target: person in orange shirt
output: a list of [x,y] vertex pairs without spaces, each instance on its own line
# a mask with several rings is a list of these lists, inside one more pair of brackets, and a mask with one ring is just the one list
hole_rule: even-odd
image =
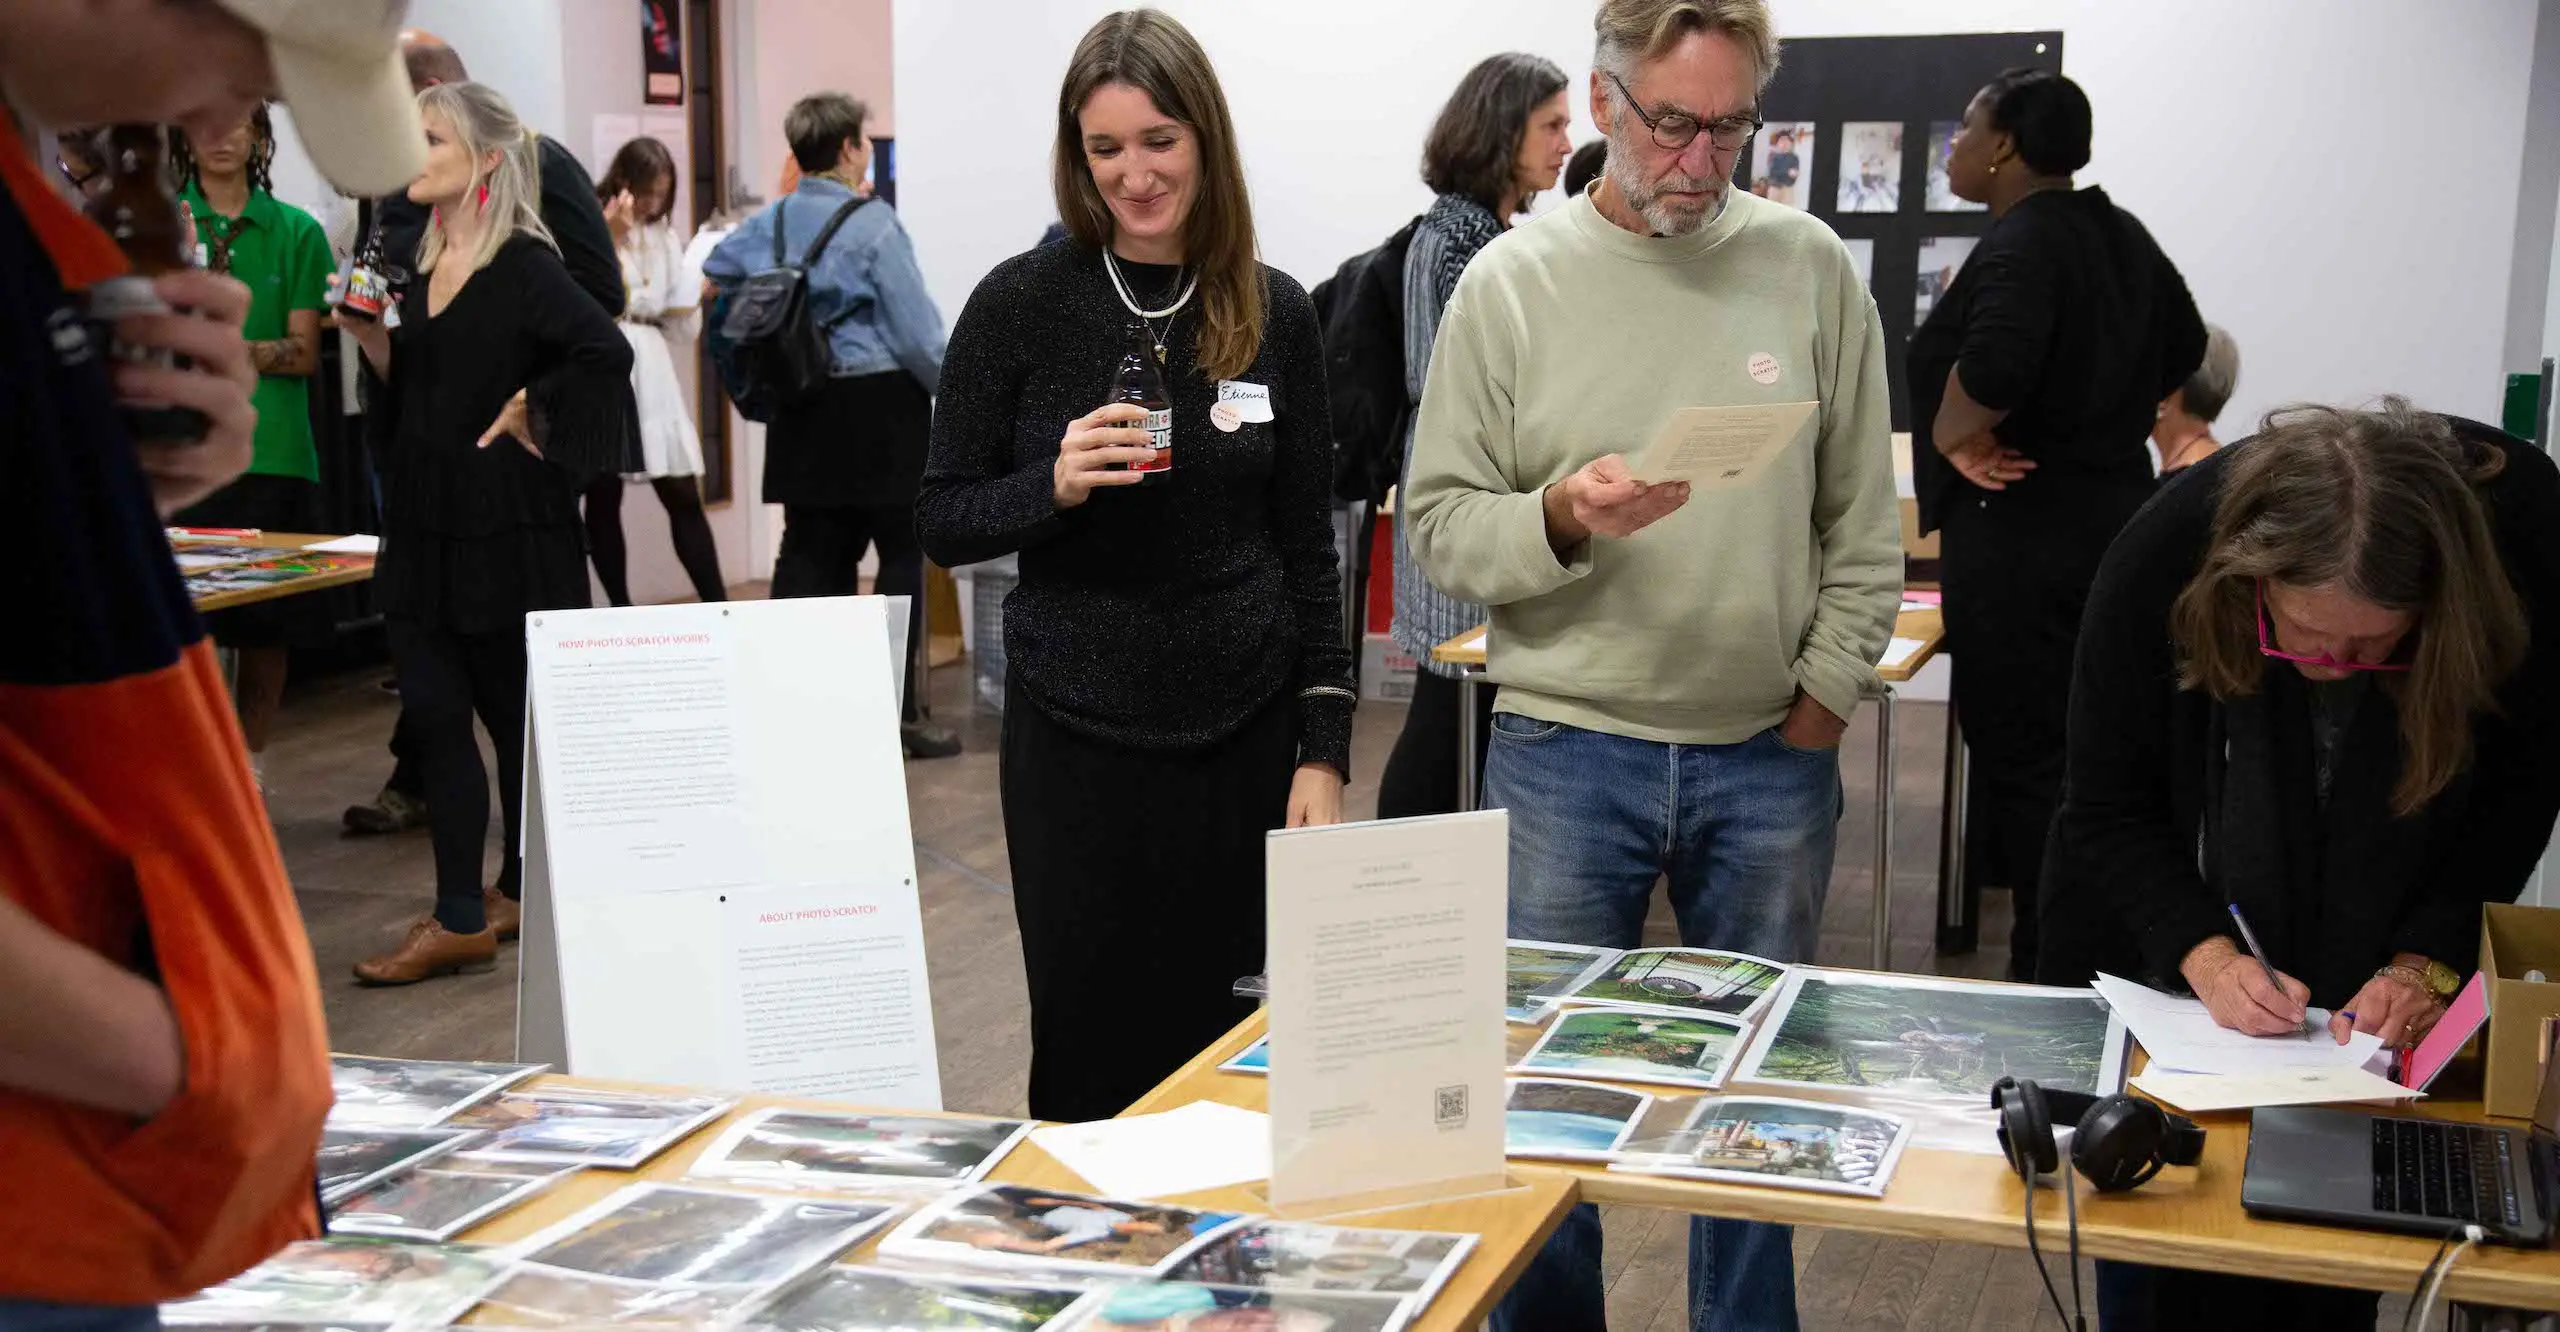
[[[54,186],[35,145],[45,126],[159,122],[218,137],[270,94],[286,98],[316,164],[349,192],[379,195],[415,175],[424,139],[393,45],[403,0],[11,0],[0,8],[0,475],[0,523],[45,557],[9,563],[0,585],[16,626],[0,640],[0,1164],[0,1328],[115,1329],[155,1327],[157,1304],[229,1278],[319,1228],[312,1159],[330,1097],[325,1035],[309,951],[214,659],[166,544],[163,517],[225,484],[250,462],[256,376],[240,330],[251,297],[237,281],[194,270],[153,280],[172,312],[124,318],[111,331],[117,342],[186,358],[157,364],[109,356],[108,332],[86,322],[84,292],[128,270],[122,254]],[[199,440],[134,439],[118,400],[193,408],[208,424]]]

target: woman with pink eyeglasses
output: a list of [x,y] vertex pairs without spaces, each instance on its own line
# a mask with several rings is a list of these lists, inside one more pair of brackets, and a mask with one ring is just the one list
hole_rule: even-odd
[[[2222,1026],[2266,1037],[2296,1033],[2311,1007],[2326,1009],[2332,1039],[2370,1031],[2392,1046],[2413,1044],[2437,1021],[2477,954],[2482,902],[2512,902],[2540,859],[2560,808],[2560,472],[2541,450],[2483,425],[2417,411],[2395,397],[2371,412],[2305,406],[2272,414],[2255,438],[2208,456],[2141,510],[2108,549],[2086,607],[2071,681],[2065,785],[2043,876],[2044,943],[2037,980],[2082,985],[2098,970],[2196,994]],[[2133,1278],[2161,1327],[2210,1306],[2209,1325],[2237,1326],[2238,1308],[2267,1309],[2273,1326],[2372,1326],[2373,1296],[2241,1279],[2180,1276],[2103,1263],[2102,1308]],[[2232,910],[2244,915],[2275,975],[2252,958]],[[2362,1301],[2358,1310],[2308,1307],[2331,1297]]]

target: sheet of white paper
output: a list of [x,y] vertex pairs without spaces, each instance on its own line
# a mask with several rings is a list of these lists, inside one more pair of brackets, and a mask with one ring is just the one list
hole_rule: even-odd
[[1890,640],[1887,651],[1879,665],[1885,667],[1900,666],[1925,645],[1925,640],[1896,636]]
[[378,535],[352,534],[313,544],[302,548],[309,553],[340,553],[374,555],[379,554],[380,540]]
[[2387,1078],[2356,1067],[2338,1065],[2327,1067],[2283,1068],[2257,1073],[2219,1075],[2150,1070],[2131,1079],[2133,1087],[2190,1113],[2272,1106],[2361,1101],[2390,1101],[2419,1095]]
[[913,888],[894,878],[869,882],[731,890],[722,896],[720,955],[726,1037],[719,1050],[722,1086],[783,1095],[821,1095],[865,1105],[918,1109],[939,1109],[938,1066],[918,896]]
[[1210,1101],[1195,1101],[1169,1112],[1088,1123],[1051,1126],[1032,1131],[1031,1140],[1085,1180],[1095,1193],[1118,1198],[1156,1199],[1269,1178],[1271,1168],[1269,1116]]
[[1334,1200],[1480,1187],[1503,1179],[1507,864],[1508,816],[1499,810],[1276,832],[1267,838],[1273,1202],[1280,1209]]
[[2357,1032],[2342,1046],[2327,1033],[2328,1011],[2309,1009],[2313,1032],[2291,1036],[2259,1038],[2225,1028],[2214,1021],[2202,1001],[2169,995],[2134,982],[2101,973],[2093,983],[2099,994],[2116,1011],[2150,1057],[2150,1067],[2166,1071],[2217,1074],[2254,1074],[2276,1069],[2366,1066],[2378,1056],[2388,1058],[2377,1035]]
[[1646,482],[1687,481],[1700,490],[1751,485],[1768,463],[1797,439],[1820,405],[1816,401],[1764,405],[1684,408],[1675,413],[1655,439],[1635,475]]

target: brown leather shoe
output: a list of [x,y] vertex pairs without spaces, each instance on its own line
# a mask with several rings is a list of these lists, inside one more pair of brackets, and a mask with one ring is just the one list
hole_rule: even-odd
[[521,923],[521,903],[508,898],[494,888],[486,888],[484,892],[484,910],[488,927],[494,932],[496,940],[502,943],[515,941],[520,937]]
[[475,934],[457,934],[447,931],[430,917],[414,922],[399,947],[356,964],[353,971],[360,983],[378,986],[410,984],[450,973],[488,970],[494,965],[497,949],[496,931],[487,929]]

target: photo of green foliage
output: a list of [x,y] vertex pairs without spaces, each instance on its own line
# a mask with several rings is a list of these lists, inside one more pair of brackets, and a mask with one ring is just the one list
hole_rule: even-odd
[[1519,1071],[1556,1073],[1572,1076],[1663,1082],[1699,1088],[1720,1085],[1727,1065],[1738,1050],[1743,1029],[1736,1023],[1708,1015],[1597,1008],[1567,1011],[1559,1015],[1542,1041],[1518,1064]]
[[2107,1007],[2093,992],[1932,980],[1924,985],[1896,978],[1804,973],[1768,1020],[1774,1032],[1762,1038],[1740,1075],[1744,1080],[1886,1090],[1918,1096],[1986,1099],[1992,1085],[2005,1076],[2034,1080],[2044,1087],[2091,1093],[2116,1090],[2121,1044]]
[[1745,954],[1685,949],[1644,949],[1625,953],[1605,971],[1574,990],[1569,997],[1576,1002],[1646,1005],[1692,1009],[1739,1016],[1747,1013],[1786,976],[1784,966]]

